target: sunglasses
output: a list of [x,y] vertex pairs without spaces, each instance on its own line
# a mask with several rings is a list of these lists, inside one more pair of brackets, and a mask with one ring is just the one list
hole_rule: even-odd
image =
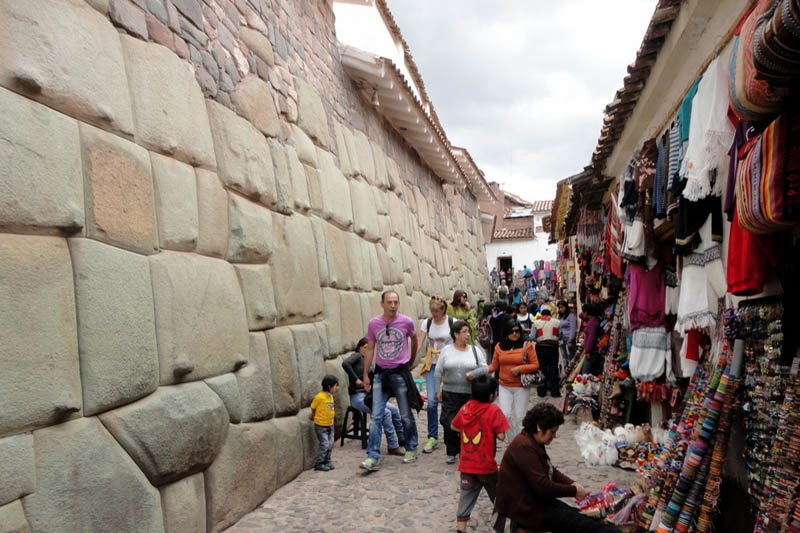
[[512,329],[509,331],[509,335],[516,334],[521,334],[521,329],[520,329],[514,328],[516,329]]
[[444,302],[445,300],[442,298],[437,296],[433,296],[429,299],[432,301]]
[[388,336],[390,331],[390,327],[389,324],[386,324],[385,330],[385,334]]

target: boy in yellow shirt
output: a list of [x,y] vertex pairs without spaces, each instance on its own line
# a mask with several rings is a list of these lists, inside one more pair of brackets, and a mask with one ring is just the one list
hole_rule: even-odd
[[326,375],[321,382],[322,390],[314,398],[311,404],[311,411],[309,418],[315,422],[315,430],[319,443],[318,452],[314,467],[314,471],[329,471],[334,469],[331,460],[331,453],[334,441],[334,418],[335,412],[333,395],[337,393],[339,389],[338,378],[332,375]]

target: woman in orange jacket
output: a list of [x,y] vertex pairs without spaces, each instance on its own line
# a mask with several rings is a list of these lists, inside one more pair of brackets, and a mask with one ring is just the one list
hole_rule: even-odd
[[499,406],[511,425],[507,439],[512,440],[520,432],[527,407],[529,396],[529,389],[522,387],[520,375],[535,372],[539,369],[539,364],[533,344],[525,342],[520,324],[515,320],[505,323],[503,337],[496,346],[492,362],[489,368],[490,373],[499,372]]

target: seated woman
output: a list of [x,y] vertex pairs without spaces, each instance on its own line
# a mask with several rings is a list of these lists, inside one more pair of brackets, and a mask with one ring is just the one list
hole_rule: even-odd
[[544,530],[553,533],[621,533],[618,528],[581,514],[577,509],[557,499],[567,497],[585,498],[588,494],[583,487],[553,467],[545,447],[553,441],[559,428],[564,422],[563,414],[551,403],[539,403],[526,413],[523,423],[523,430],[510,444],[503,457],[499,472],[495,503],[498,519],[494,527],[497,532],[504,531],[506,519],[511,519],[511,533],[526,533]]

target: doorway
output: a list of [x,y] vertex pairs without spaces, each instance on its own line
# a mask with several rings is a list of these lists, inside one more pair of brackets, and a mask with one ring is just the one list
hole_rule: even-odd
[[497,257],[498,267],[499,271],[504,271],[505,273],[508,269],[512,268],[512,257],[510,256]]

